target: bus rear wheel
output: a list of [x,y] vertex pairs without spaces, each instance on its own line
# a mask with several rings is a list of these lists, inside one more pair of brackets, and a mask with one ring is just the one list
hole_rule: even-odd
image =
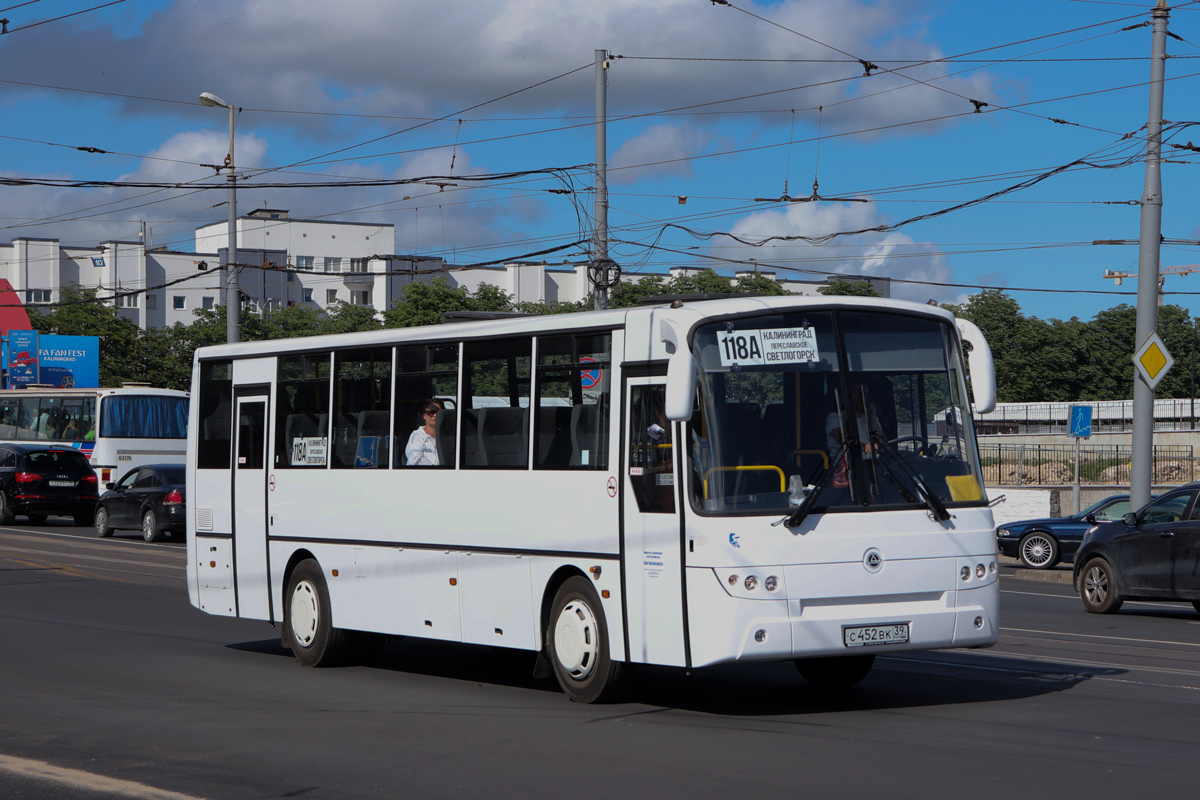
[[875,658],[874,654],[862,655],[824,657],[795,660],[795,664],[802,677],[815,688],[833,690],[845,689],[855,685],[864,679],[871,670]]
[[566,580],[556,594],[552,605],[546,633],[547,656],[562,690],[574,702],[589,703],[615,699],[625,684],[625,664],[611,660],[608,632],[600,601],[587,578],[576,575]]
[[328,588],[319,565],[311,558],[298,563],[289,579],[285,599],[284,639],[301,665],[312,667],[338,666],[345,661],[349,648],[349,637],[345,631],[333,627]]

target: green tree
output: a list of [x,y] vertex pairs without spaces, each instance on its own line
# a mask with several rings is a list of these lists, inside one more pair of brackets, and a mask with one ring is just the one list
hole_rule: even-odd
[[992,351],[995,362],[998,398],[1004,402],[1034,402],[1043,399],[1043,378],[1035,364],[1037,351],[1048,337],[1044,329],[1047,324],[1035,318],[1031,319],[1022,314],[1018,302],[1001,290],[985,290],[979,294],[973,295],[963,305],[947,307],[955,314],[974,323],[981,329]]
[[816,290],[822,295],[843,296],[880,297],[882,296],[868,280],[852,279],[838,277],[828,280],[825,286],[820,287]]
[[474,294],[462,287],[451,287],[445,277],[439,277],[428,283],[413,283],[405,287],[403,295],[384,314],[384,326],[389,328],[439,324],[445,321],[443,314],[466,311],[481,311],[504,312],[513,310],[512,302],[508,295],[499,288],[489,284],[482,284]]
[[334,303],[327,308],[320,321],[318,326],[320,334],[330,334],[352,332],[381,329],[382,325],[377,318],[373,307],[356,305],[338,301]]

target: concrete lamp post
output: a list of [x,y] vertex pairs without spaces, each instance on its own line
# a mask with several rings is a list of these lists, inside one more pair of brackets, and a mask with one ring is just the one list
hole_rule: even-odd
[[238,277],[237,256],[236,203],[236,182],[234,157],[235,107],[210,92],[203,92],[199,97],[199,102],[204,106],[227,108],[229,112],[229,149],[226,166],[228,170],[228,232],[226,284],[227,343],[239,342],[240,332],[241,297]]

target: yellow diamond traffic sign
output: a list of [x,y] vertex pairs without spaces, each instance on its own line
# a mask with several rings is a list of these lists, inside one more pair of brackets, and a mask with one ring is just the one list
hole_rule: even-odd
[[1149,387],[1153,390],[1172,367],[1174,363],[1174,359],[1167,350],[1163,342],[1156,333],[1152,333],[1134,355],[1133,360],[1135,369]]

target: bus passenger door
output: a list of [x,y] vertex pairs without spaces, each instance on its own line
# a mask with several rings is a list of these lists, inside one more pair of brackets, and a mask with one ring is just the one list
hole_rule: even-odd
[[233,481],[233,518],[235,582],[239,616],[257,619],[270,619],[267,566],[266,467],[267,395],[237,396],[237,419]]
[[678,455],[674,432],[677,426],[665,418],[665,377],[639,377],[626,380],[625,427],[623,434],[623,541],[629,660],[635,662],[687,666],[685,629],[682,536],[678,499]]

